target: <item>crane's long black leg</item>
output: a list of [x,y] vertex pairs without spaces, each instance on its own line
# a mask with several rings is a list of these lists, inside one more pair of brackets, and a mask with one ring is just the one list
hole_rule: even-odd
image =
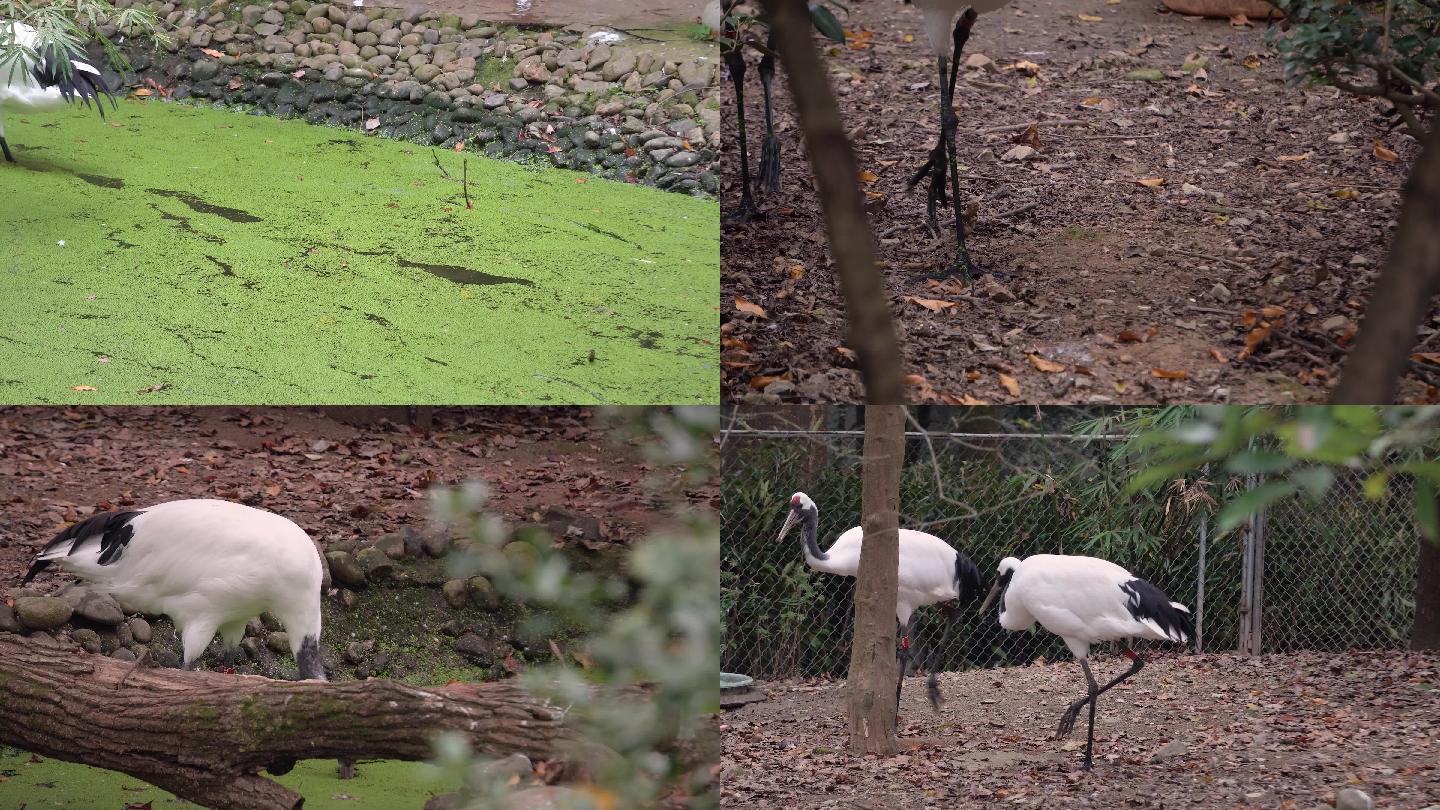
[[954,113],[954,98],[960,55],[967,41],[977,15],[973,8],[967,8],[958,21],[953,32],[953,52],[948,80],[948,89],[942,138],[945,144],[949,165],[951,194],[953,205],[957,243],[957,259],[956,266],[962,273],[967,282],[973,281],[975,270],[966,248],[963,208],[960,197],[956,143],[956,131],[958,120]]
[[[1064,737],[1071,733],[1079,711],[1091,699],[1087,696],[1077,700],[1070,705],[1062,716],[1060,723],[1057,729],[1056,737]],[[1140,671],[1145,664],[1145,659],[1127,646],[1124,653],[1132,658],[1132,664],[1129,669],[1099,689],[1098,694],[1102,694]]]
[[770,40],[770,53],[765,54],[759,64],[759,74],[763,91],[766,128],[766,136],[762,146],[762,155],[759,168],[759,185],[768,194],[777,193],[780,188],[781,167],[780,156],[781,144],[773,126],[772,87],[775,72],[774,39],[773,33]]
[[902,625],[897,621],[901,634],[901,641],[898,656],[898,670],[896,696],[897,713],[904,678],[906,675],[911,658],[910,643],[910,637],[913,626],[913,614],[907,623]]
[[6,161],[13,163],[17,162],[12,153],[4,137],[0,135],[0,151],[3,151],[3,155]]
[[736,106],[735,117],[738,129],[738,140],[740,167],[741,197],[740,207],[728,218],[733,222],[744,224],[759,214],[751,193],[751,182],[749,166],[743,89],[746,67],[741,47],[737,45],[725,52],[723,57],[730,74],[736,97]]
[[925,162],[911,177],[907,184],[907,192],[911,189],[923,178],[929,177],[926,208],[927,214],[927,228],[934,236],[939,234],[937,207],[947,203],[945,182],[946,172],[945,162],[946,158],[944,133],[947,119],[950,115],[951,101],[947,76],[948,68],[945,57],[937,57],[939,72],[939,87],[941,95],[941,134]]
[[927,668],[928,672],[927,681],[927,695],[936,713],[942,711],[944,700],[938,684],[937,674],[941,667],[941,657],[948,648],[951,631],[960,618],[957,609],[941,607],[941,611],[946,621],[939,646],[932,645],[928,647]]
[[1080,662],[1088,683],[1089,689],[1088,701],[1090,705],[1089,714],[1089,722],[1085,760],[1083,769],[1087,771],[1091,770],[1092,764],[1095,712],[1100,691],[1097,683],[1089,667],[1087,658],[1081,658]]

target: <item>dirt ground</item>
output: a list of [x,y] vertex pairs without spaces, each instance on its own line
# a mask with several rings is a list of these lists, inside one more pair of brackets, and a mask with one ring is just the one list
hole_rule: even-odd
[[[1085,717],[1067,740],[1051,739],[1061,712],[1085,690],[1078,666],[1069,660],[1026,667],[941,674],[946,706],[938,718],[926,700],[923,678],[909,677],[901,703],[900,735],[908,750],[892,758],[855,758],[846,753],[848,728],[843,681],[762,683],[770,699],[728,713],[723,719],[723,804],[731,808],[898,808],[978,807],[1317,808],[1333,803],[1335,791],[1351,786],[1366,791],[1380,808],[1423,808],[1440,802],[1440,655],[1396,652],[1288,653],[1251,658],[1228,654],[1160,658],[1099,700],[1093,772],[1082,772]],[[1103,681],[1123,670],[1129,661],[1107,656],[1093,665]]]
[[375,409],[217,408],[0,408],[0,582],[17,584],[35,553],[63,526],[96,510],[182,498],[211,497],[241,501],[291,517],[321,543],[373,537],[407,527],[423,531],[429,515],[428,488],[478,478],[490,485],[492,509],[512,525],[540,520],[548,506],[559,506],[600,520],[603,544],[634,541],[671,521],[673,502],[718,509],[718,490],[685,488],[681,469],[648,463],[634,444],[615,445],[605,431],[592,427],[593,410],[580,408],[438,409],[429,437],[410,429],[405,408],[391,409],[390,419],[374,419]]
[[[924,184],[906,194],[905,185],[938,137],[938,89],[935,63],[914,7],[887,0],[857,0],[845,20],[850,46],[831,48],[827,60],[857,155],[889,294],[917,400],[1011,402],[1301,402],[1321,400],[1334,378],[1384,254],[1406,172],[1419,146],[1401,132],[1390,132],[1380,103],[1356,100],[1330,88],[1288,89],[1262,26],[1181,17],[1145,0],[1019,0],[977,21],[965,57],[988,65],[963,68],[957,92],[962,199],[977,210],[970,251],[978,265],[999,272],[974,286],[923,279],[953,262],[953,228],[942,215],[938,240],[926,232]],[[768,218],[723,230],[724,395],[768,401],[855,400],[859,374],[843,350],[843,305],[829,264],[823,224],[786,86],[777,80],[777,118],[785,159],[782,189],[759,203]],[[746,91],[752,166],[758,164],[764,111],[754,69]],[[738,207],[736,139],[726,139],[724,211]],[[1405,400],[1433,398],[1438,375],[1423,366],[1404,383]],[[1028,160],[1005,159],[1018,144],[1038,149]],[[763,316],[736,308],[739,298],[764,310]],[[1422,328],[1425,352],[1440,331]],[[1037,141],[1022,130],[1038,120]]]

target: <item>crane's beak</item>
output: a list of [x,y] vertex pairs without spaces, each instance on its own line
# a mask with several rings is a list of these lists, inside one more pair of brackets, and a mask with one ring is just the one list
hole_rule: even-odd
[[989,591],[985,599],[978,610],[981,615],[985,614],[990,606],[999,594],[1001,590],[1000,582],[996,582]]
[[799,518],[797,510],[791,508],[777,538],[777,543],[784,540],[787,535]]

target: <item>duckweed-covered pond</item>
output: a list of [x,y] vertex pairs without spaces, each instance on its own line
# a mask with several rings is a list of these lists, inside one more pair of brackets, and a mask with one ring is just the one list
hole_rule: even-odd
[[[13,748],[0,748],[0,808],[24,807],[28,810],[107,810],[149,804],[155,810],[199,807],[127,774],[33,755]],[[272,778],[305,797],[305,810],[345,810],[419,808],[429,795],[454,791],[460,786],[457,778],[428,763],[391,761],[358,762],[354,779],[340,780],[335,760],[308,760],[299,762],[287,775]]]
[[0,163],[0,399],[12,402],[69,403],[562,402],[669,403],[718,401],[719,208],[716,202],[552,169],[468,156],[469,209],[460,185],[466,155],[342,130],[170,103],[127,100],[103,120],[83,107],[29,114],[7,111],[6,132],[19,164]]

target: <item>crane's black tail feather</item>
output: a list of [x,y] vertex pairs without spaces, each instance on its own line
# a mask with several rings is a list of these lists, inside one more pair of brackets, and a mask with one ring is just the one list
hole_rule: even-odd
[[981,574],[979,570],[967,555],[957,552],[955,562],[955,583],[957,591],[957,597],[956,601],[959,607],[967,607],[980,599],[983,593],[982,589],[983,583]]
[[1193,621],[1188,609],[1173,603],[1165,593],[1149,582],[1136,578],[1122,584],[1120,588],[1127,595],[1126,608],[1134,619],[1153,621],[1170,639],[1183,643],[1194,636]]
[[101,551],[98,561],[99,565],[106,565],[118,559],[135,532],[130,522],[143,511],[119,511],[97,513],[61,531],[45,546],[40,555],[32,564],[23,579],[21,584],[30,582],[36,574],[48,567],[63,546],[65,556],[72,555],[86,538],[99,535]]

